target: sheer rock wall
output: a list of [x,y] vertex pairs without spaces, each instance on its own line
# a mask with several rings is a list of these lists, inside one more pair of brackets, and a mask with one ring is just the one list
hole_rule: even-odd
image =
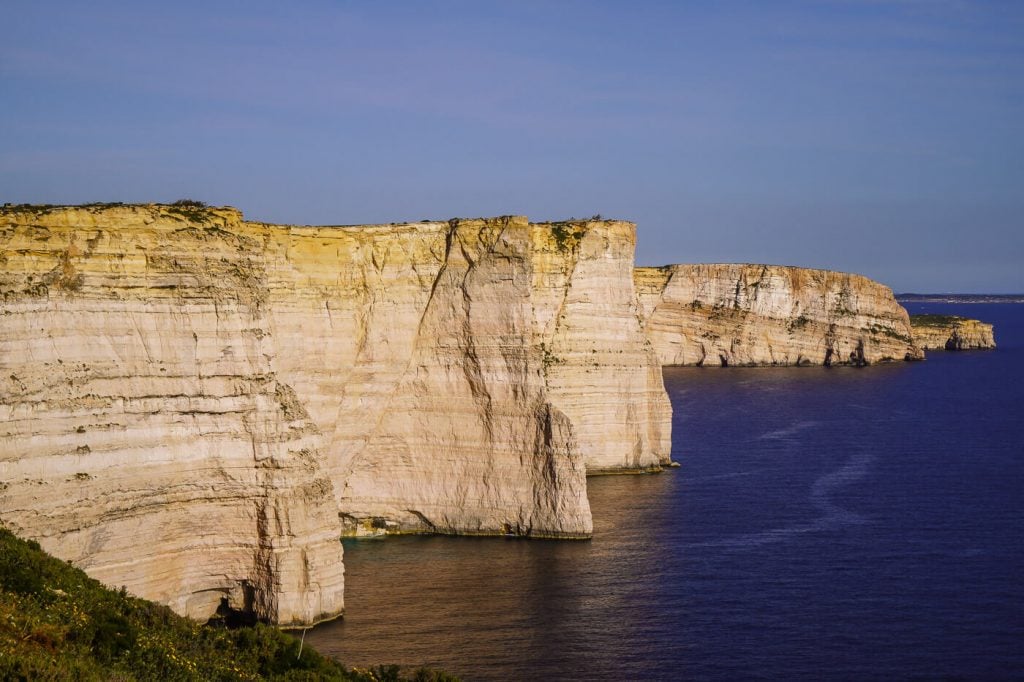
[[922,359],[923,353],[912,341],[908,314],[896,301],[889,287],[855,274],[782,266],[739,264],[699,264],[635,269],[635,280],[646,320],[647,331],[662,365],[804,365],[871,364],[879,362]]
[[647,344],[632,280],[634,225],[610,221],[533,225],[522,217],[353,227],[298,227],[246,222],[236,210],[148,205],[112,207],[4,207],[0,219],[0,521],[107,582],[203,619],[225,600],[275,623],[308,623],[341,613],[343,578],[340,536],[398,532],[433,532],[588,537],[592,530],[585,478],[587,471],[642,470],[668,464],[670,411],[657,360]]

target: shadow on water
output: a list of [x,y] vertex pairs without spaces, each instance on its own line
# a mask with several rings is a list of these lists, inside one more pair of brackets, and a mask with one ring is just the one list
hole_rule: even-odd
[[593,478],[587,483],[596,527],[593,541],[534,541],[476,538],[412,537],[346,543],[346,618],[311,630],[306,641],[352,666],[389,662],[440,667],[470,679],[664,679],[945,677],[1024,678],[1024,501],[1024,427],[1017,413],[1024,402],[1024,306],[991,305],[958,312],[996,322],[999,351],[932,354],[927,362],[856,369],[665,369],[665,379],[674,407],[674,457],[683,467],[659,475]]

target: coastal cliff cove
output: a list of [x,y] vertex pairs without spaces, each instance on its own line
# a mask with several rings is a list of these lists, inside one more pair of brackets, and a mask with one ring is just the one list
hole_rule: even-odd
[[653,471],[669,464],[671,410],[655,352],[647,340],[633,281],[634,224],[609,219],[535,224],[522,217],[339,227],[300,227],[244,221],[240,211],[183,202],[176,205],[5,206],[0,213],[0,518],[5,526],[98,579],[197,619],[211,618],[223,604],[279,625],[308,625],[343,613],[342,536],[412,533],[588,538],[593,527],[586,491],[586,473]]
[[[668,366],[863,366],[924,359],[923,348],[994,348],[992,325],[956,316],[909,316],[888,287],[858,275],[775,265],[717,264],[634,268],[635,224],[595,219],[534,223],[520,216],[376,225],[309,227],[246,221],[237,209],[184,201],[168,205],[3,206],[0,221],[0,523],[31,543],[17,551],[45,550],[96,579],[200,621],[231,613],[286,627],[309,627],[344,613],[343,539],[395,535],[453,535],[588,539],[594,532],[586,477],[597,474],[658,472],[671,465],[673,413],[664,382],[667,375],[676,401],[694,386],[711,391],[694,376],[661,371]],[[333,649],[323,630],[312,636]]]
[[245,221],[238,210],[184,202],[172,205],[5,206],[0,213],[0,295],[2,299],[0,518],[11,529],[104,581],[198,619],[210,618],[223,605],[281,625],[308,625],[343,613],[342,537],[418,533],[588,538],[593,528],[586,488],[586,474],[655,471],[669,464],[671,414],[661,365],[859,365],[924,356],[913,340],[909,317],[885,286],[856,275],[778,266],[701,264],[634,269],[635,225],[614,219],[537,223],[516,217],[363,226],[303,227]]

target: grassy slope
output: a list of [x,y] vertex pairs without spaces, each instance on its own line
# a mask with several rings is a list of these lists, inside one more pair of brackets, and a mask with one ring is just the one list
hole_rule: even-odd
[[[44,553],[35,542],[22,540],[0,527],[0,679],[5,680],[204,680],[403,680],[397,667],[383,667],[372,670],[349,670],[305,646],[299,656],[299,640],[266,625],[235,629],[209,627],[179,616],[166,607],[107,588],[70,565]],[[438,672],[418,671],[409,679],[439,682],[452,679]]]

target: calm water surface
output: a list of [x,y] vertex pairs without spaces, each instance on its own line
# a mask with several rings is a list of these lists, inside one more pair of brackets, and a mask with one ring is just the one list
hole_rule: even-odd
[[866,679],[963,676],[973,679],[1024,678],[1024,305],[916,304],[910,312],[958,313],[996,323],[998,351],[930,354],[927,362],[856,369],[666,369],[665,378],[675,411],[673,456],[683,467],[660,475],[605,477],[588,481],[596,533],[590,542],[418,537],[346,543],[346,618],[309,631],[307,642],[353,666],[389,662],[440,667],[471,680],[538,679]]

